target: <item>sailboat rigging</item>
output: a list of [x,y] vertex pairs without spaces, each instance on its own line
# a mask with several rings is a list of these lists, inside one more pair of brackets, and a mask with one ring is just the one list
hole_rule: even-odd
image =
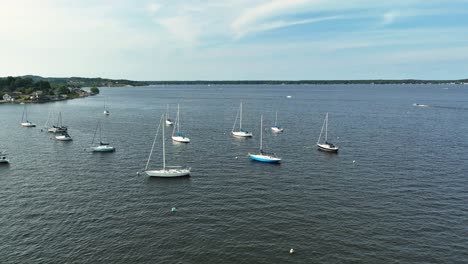
[[94,147],[92,147],[92,151],[95,152],[111,152],[115,151],[115,148],[108,143],[104,143],[102,140],[102,126],[101,121],[98,121],[93,138],[92,143],[91,142],[92,146],[96,137],[97,131],[99,131],[99,145]]
[[[165,140],[165,126],[161,125],[164,118],[164,113],[160,119],[157,131],[155,135],[150,153],[146,164],[144,172],[149,176],[156,177],[177,177],[190,176],[190,168],[184,168],[180,166],[166,166]],[[151,158],[154,148],[157,137],[161,126],[162,126],[162,149],[163,159],[162,157],[163,164],[163,168],[159,170],[150,170],[148,169]]]
[[[238,112],[236,116],[235,122],[232,129],[231,133],[233,136],[240,137],[252,137],[253,135],[252,133],[242,129],[242,102],[240,102],[240,107]],[[235,129],[238,117],[239,117],[239,131],[234,131],[234,129]]]
[[251,159],[254,160],[262,162],[271,163],[279,163],[281,160],[281,158],[277,157],[275,153],[269,153],[264,151],[263,146],[263,115],[261,115],[261,121],[260,132],[261,130],[260,137],[260,149],[259,154],[252,154],[250,153],[248,154]]
[[[180,118],[179,107],[179,103],[177,106],[177,114],[175,126],[174,126],[172,135],[172,139],[177,142],[188,143],[190,142],[190,140],[185,134],[180,132]],[[175,133],[175,132],[177,128],[177,133]]]
[[275,123],[273,127],[271,127],[272,132],[278,133],[282,133],[284,129],[279,125],[277,121],[278,117],[278,112],[276,112],[275,115]]
[[[318,149],[321,150],[329,152],[334,152],[334,153],[338,152],[338,150],[339,148],[335,145],[329,142],[328,141],[328,113],[326,113],[324,121],[317,143]],[[325,135],[324,140],[321,144],[321,137],[324,130],[325,128]]]
[[28,120],[27,111],[26,105],[24,105],[24,108],[21,122],[21,126],[26,127],[36,127],[36,124],[33,123]]

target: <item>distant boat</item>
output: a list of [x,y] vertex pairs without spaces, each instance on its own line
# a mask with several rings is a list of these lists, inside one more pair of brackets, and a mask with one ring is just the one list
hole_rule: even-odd
[[412,104],[415,106],[422,107],[428,107],[429,105],[422,104],[416,103]]
[[263,115],[261,116],[260,139],[260,149],[259,154],[252,154],[250,153],[248,154],[251,159],[254,160],[262,162],[271,163],[279,163],[281,160],[281,158],[277,157],[276,154],[272,153],[268,153],[263,150]]
[[63,131],[65,132],[61,132],[60,135],[55,136],[56,139],[60,141],[72,141],[72,140],[71,136],[66,132],[68,131]]
[[21,126],[26,127],[36,127],[36,124],[33,123],[28,120],[27,111],[26,104],[24,107],[21,123],[20,122]]
[[109,112],[106,106],[106,100],[105,98],[104,105],[104,109],[103,114],[106,115],[110,115],[110,110]]
[[53,133],[59,133],[66,132],[68,128],[62,124],[62,119],[61,112],[59,112],[58,116],[57,125],[53,125],[50,129],[49,127],[47,131]]
[[[317,145],[319,149],[324,151],[331,152],[338,152],[338,147],[331,143],[327,141],[328,129],[328,113],[326,113],[326,114],[322,128],[317,142]],[[324,130],[325,128],[325,135],[324,140],[321,144],[321,137]]]
[[104,143],[102,140],[102,126],[100,121],[98,121],[93,138],[92,143],[91,142],[92,146],[96,137],[97,132],[99,129],[99,145],[94,147],[92,147],[92,151],[95,152],[111,152],[115,151],[115,148],[109,145],[109,143]]
[[165,121],[166,125],[170,126],[174,124],[173,120],[172,120],[169,118],[168,117],[169,105],[167,104],[165,116],[166,120]]
[[[242,103],[241,101],[239,110],[236,116],[235,122],[232,129],[231,133],[233,136],[240,137],[252,137],[253,135],[252,133],[242,129]],[[235,129],[238,117],[239,117],[239,131],[234,131],[234,129]]]
[[271,127],[272,132],[278,133],[282,133],[284,130],[279,124],[278,126],[277,120],[278,116],[276,111],[275,116],[275,123],[273,127]]
[[[165,127],[162,122],[164,115],[162,115],[160,120],[156,134],[154,138],[152,146],[146,165],[144,172],[149,176],[156,177],[177,177],[190,176],[190,168],[184,168],[180,166],[166,166],[165,143]],[[149,163],[151,159],[158,133],[161,126],[162,126],[162,140],[163,164],[163,168],[159,170],[148,170]]]
[[[177,115],[175,125],[173,129],[172,138],[173,140],[177,142],[188,143],[190,142],[190,140],[185,134],[180,132],[180,118],[179,109],[179,105],[178,103],[177,110]],[[176,130],[177,128],[177,132],[176,134]]]
[[0,154],[0,164],[8,164],[9,162],[9,161],[6,156],[6,154],[3,154],[1,151]]

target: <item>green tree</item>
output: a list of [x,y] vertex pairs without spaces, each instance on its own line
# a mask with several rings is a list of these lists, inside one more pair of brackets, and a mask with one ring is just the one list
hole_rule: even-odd
[[92,94],[99,94],[100,92],[98,88],[96,87],[92,87],[90,90]]

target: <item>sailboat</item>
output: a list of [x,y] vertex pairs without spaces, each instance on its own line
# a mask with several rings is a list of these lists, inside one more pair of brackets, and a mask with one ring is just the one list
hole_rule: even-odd
[[[175,141],[185,143],[189,143],[190,141],[191,140],[187,137],[186,137],[184,133],[180,133],[179,131],[180,127],[180,118],[179,109],[179,105],[178,103],[177,110],[177,114],[176,121],[175,125],[173,129],[172,138]],[[175,132],[177,128],[177,133],[175,133]]]
[[161,126],[162,121],[164,117],[164,113],[161,117],[156,134],[154,138],[150,154],[149,155],[144,172],[149,176],[156,177],[177,177],[190,176],[190,168],[184,168],[180,166],[166,166],[165,143],[165,127],[166,126],[162,125],[162,141],[163,163],[163,168],[159,170],[148,170],[149,163],[153,152],[158,133]]
[[[235,123],[234,124],[231,133],[233,136],[242,137],[252,137],[253,135],[252,133],[242,129],[242,101],[240,104],[240,108],[238,114],[239,115],[236,115]],[[235,129],[238,117],[239,117],[239,131],[234,131],[234,129]]]
[[6,154],[3,154],[1,151],[0,154],[0,164],[8,164],[9,162],[10,161],[6,158]]
[[275,114],[275,123],[273,127],[271,127],[272,132],[278,133],[282,133],[284,129],[279,125],[278,124],[277,120],[278,118],[277,111]]
[[61,131],[59,135],[55,136],[56,139],[60,141],[72,141],[72,139],[70,135],[69,135],[67,131]]
[[103,114],[106,115],[110,115],[110,112],[107,110],[106,105],[106,101],[105,99],[104,105],[104,109]]
[[251,159],[254,160],[262,162],[271,163],[279,163],[281,160],[281,158],[277,157],[276,154],[272,153],[268,153],[263,150],[263,114],[261,117],[261,123],[260,132],[261,130],[260,137],[260,153],[258,154],[252,154],[250,153],[248,154]]
[[170,126],[174,124],[173,120],[169,119],[168,116],[169,105],[167,104],[165,116],[166,120],[165,121],[166,125],[169,125]]
[[99,145],[94,147],[92,147],[92,151],[95,152],[111,152],[115,151],[115,148],[109,145],[109,143],[104,143],[102,140],[102,126],[100,121],[98,121],[95,132],[93,138],[92,143],[90,144],[94,144],[94,141],[96,137],[97,132],[99,129]]
[[[326,113],[323,125],[317,142],[317,147],[318,145],[319,150],[321,150],[329,152],[338,152],[338,147],[333,144],[328,142],[327,140],[328,124],[328,113]],[[325,137],[323,142],[321,144],[321,137],[324,130],[325,128]]]
[[61,112],[59,112],[58,116],[57,125],[53,125],[50,129],[49,127],[47,131],[53,133],[59,133],[66,132],[68,128],[62,124],[62,119]]
[[33,123],[28,120],[27,113],[26,105],[25,104],[22,117],[21,126],[26,127],[36,127],[36,124]]

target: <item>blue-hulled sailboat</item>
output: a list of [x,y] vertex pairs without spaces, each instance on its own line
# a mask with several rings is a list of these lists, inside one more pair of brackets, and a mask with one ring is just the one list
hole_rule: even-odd
[[263,150],[263,115],[261,116],[261,120],[260,147],[260,152],[259,154],[255,154],[249,153],[249,157],[253,160],[261,162],[272,163],[279,163],[281,160],[281,158],[277,157],[275,153],[268,153]]

